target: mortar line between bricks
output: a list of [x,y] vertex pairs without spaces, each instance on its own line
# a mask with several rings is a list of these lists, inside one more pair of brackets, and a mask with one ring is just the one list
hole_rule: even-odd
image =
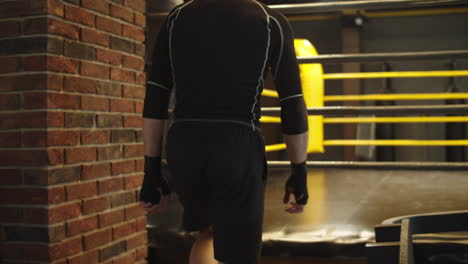
[[[123,242],[127,240],[127,239],[131,237],[131,235],[123,237],[122,237],[116,240],[112,240],[104,244],[97,247],[90,249],[86,249],[83,244],[83,251],[76,254],[70,255],[65,258],[73,258],[74,256],[78,256],[84,253],[91,252],[89,251],[101,250],[114,244]],[[102,229],[97,230],[100,231],[101,231],[109,229],[110,228],[106,227]],[[106,259],[106,262],[112,259],[116,257],[111,257],[113,258]],[[91,232],[86,232],[89,233],[93,233]],[[112,234],[112,229],[111,232]],[[84,238],[83,241],[84,243]]]
[[19,167],[15,166],[2,166],[1,169],[44,169],[48,170],[71,167],[79,166],[84,165],[97,165],[105,163],[109,163],[112,161],[118,161],[135,160],[139,160],[137,159],[143,160],[143,156],[139,157],[141,158],[135,158],[113,159],[105,160],[101,161],[87,162],[83,162],[71,164],[50,165],[44,166],[23,166]]
[[[132,68],[124,67],[124,65],[123,64],[119,65],[112,64],[103,62],[96,59],[92,60],[82,59],[74,57],[70,57],[63,54],[59,55],[51,53],[45,53],[50,57],[54,56],[57,57],[62,57],[68,59],[75,60],[80,62],[84,62],[93,63],[98,65],[105,66],[109,67],[110,69],[114,68],[123,69],[134,72],[135,73],[145,73],[144,68],[143,70],[139,70]],[[87,42],[79,42],[79,44],[81,44],[85,46],[90,46],[92,45],[87,45]],[[143,60],[144,61],[143,57],[136,56],[134,55],[133,57],[139,58]],[[115,52],[115,50],[111,49],[108,50]],[[36,54],[32,54],[32,56],[36,56]]]
[[[50,131],[54,132],[59,131],[73,131],[80,130],[79,127],[65,129],[61,127],[49,127],[47,128],[33,128],[25,129],[21,128],[15,129],[8,130],[10,129],[4,129],[0,130],[0,134],[9,133],[19,133],[24,131],[25,132],[46,132]],[[138,132],[142,131],[142,127],[126,127],[120,129],[132,129]],[[137,141],[133,142],[129,142],[125,143],[125,142],[122,144],[129,145],[136,145],[144,142],[142,141]],[[105,127],[100,129],[96,128],[89,128],[92,130],[102,130],[119,129],[117,128],[110,128],[112,127],[106,128]],[[1,148],[6,148],[14,150],[19,149],[24,147],[22,146],[16,146],[12,147],[0,147]],[[57,145],[52,145],[50,146],[41,146],[44,147],[50,148],[55,146]],[[89,146],[86,144],[82,145],[72,145],[75,146]],[[111,143],[101,143],[104,144],[113,144]],[[63,146],[70,146],[68,145],[60,145]],[[83,130],[85,129],[80,129]]]
[[[57,169],[71,167],[81,165],[98,165],[101,163],[108,163],[112,161],[123,161],[132,160],[132,158],[126,158],[128,159],[113,159],[101,161],[91,162],[84,162],[69,164],[54,165],[46,166],[23,166],[19,167],[15,166],[3,166],[2,169],[36,169],[34,170],[41,169]],[[140,158],[133,158],[134,159],[139,159],[143,160],[143,156]]]
[[[35,206],[27,204],[9,204],[5,206],[0,205],[0,210],[2,207],[11,208],[36,208],[53,209],[53,207],[57,207],[61,206],[66,203],[75,203],[80,202],[80,204],[86,200],[97,198],[107,198],[110,206],[110,200],[112,196],[124,193],[132,193],[136,196],[136,192],[141,188],[139,187],[134,187],[136,188],[117,190],[112,192],[108,192],[103,194],[99,194],[92,196],[80,198],[72,200],[67,200],[57,204],[47,205],[43,205],[40,207],[35,207],[40,205]],[[80,212],[80,217],[69,219],[68,220],[81,220],[79,219],[95,216],[99,217],[99,215],[105,214],[121,210],[125,211],[125,209],[135,206],[139,204],[138,200],[132,202],[114,207],[110,207],[104,210],[84,215]],[[42,227],[45,225],[37,224],[18,224],[14,223],[2,223],[2,225],[7,225],[16,226],[20,225],[25,226]],[[59,226],[68,221],[66,220],[60,222],[52,224],[54,227]],[[126,221],[130,221],[133,219],[123,220]],[[120,224],[117,223],[113,225]],[[49,224],[45,226],[50,226]]]
[[[25,110],[27,109],[21,110],[21,113],[42,112],[61,112],[66,113],[70,112],[74,113],[91,114],[100,114],[105,113],[122,116],[123,113],[128,114],[133,114],[130,112],[122,112],[112,111],[114,112],[106,111],[93,111],[87,110],[73,109],[53,108],[36,108],[38,109],[33,109],[29,111]],[[5,111],[0,111],[0,113],[4,114],[5,113],[7,114],[18,113],[18,110],[9,110]],[[133,113],[136,115],[142,114],[140,113]],[[56,111],[48,111],[52,109]]]
[[[114,263],[116,262],[114,260],[133,252],[134,250],[136,255],[137,254],[136,250],[139,248],[135,248],[130,251],[126,251],[122,252],[119,254],[115,256],[113,256],[110,258],[105,260],[105,263],[109,263],[111,260],[113,264]],[[134,263],[139,263],[135,261]],[[143,261],[142,259],[140,262]]]
[[[48,128],[38,128],[40,129],[35,128],[23,129],[19,128],[19,129],[4,130],[0,130],[0,134],[9,133],[31,132],[47,132],[51,131],[52,132],[73,131],[82,131],[86,130],[86,128],[81,129],[75,128],[68,128],[54,127],[50,127]],[[118,129],[116,128],[90,128],[92,129],[88,129],[92,132],[104,130]],[[121,128],[123,129],[127,128],[128,129],[133,129],[139,131],[143,128],[141,127],[124,127],[126,128]],[[127,145],[132,145],[132,143],[135,145],[140,144],[140,141],[136,141],[138,142],[134,142],[124,143]],[[8,148],[15,149],[22,148],[22,146],[15,146],[13,147],[2,147],[4,148]],[[109,143],[101,143],[104,144],[111,144]],[[87,144],[83,144],[84,147]],[[143,142],[142,140],[141,143]],[[79,145],[74,145],[77,146]],[[52,146],[47,146],[50,147]]]
[[[129,177],[130,176],[137,176],[144,173],[143,171],[134,172],[130,173],[115,175],[110,175],[108,176],[95,178],[84,181],[79,180],[78,182],[70,182],[51,185],[47,185],[47,187],[36,185],[27,185],[7,186],[2,186],[2,188],[7,189],[19,189],[18,187],[24,188],[45,189],[51,189],[59,187],[64,187],[76,183],[85,183],[95,181],[97,182],[112,179]],[[124,191],[137,191],[141,187],[135,187],[133,188],[124,189],[111,192],[109,192],[93,195],[95,196],[83,197],[78,199],[70,200],[66,200],[69,202],[82,200],[86,200],[97,197],[105,197],[120,193]],[[26,205],[24,204],[13,204],[16,205]]]
[[[117,3],[117,2],[107,0],[103,0],[111,4],[113,4],[118,5],[127,9],[129,9],[140,14],[145,15],[145,13],[143,13],[140,11],[124,5],[122,4]],[[71,4],[69,3],[63,3],[69,5]],[[83,6],[82,8],[84,8]]]
[[[83,236],[96,232],[105,231],[110,230],[112,234],[113,228],[113,227],[118,225],[120,223],[116,223],[108,226],[102,227],[102,229],[95,230],[91,230],[81,234]],[[91,249],[93,250],[105,248],[107,246],[109,246],[109,244],[113,244],[115,242],[121,242],[124,240],[128,239],[131,235],[127,235],[129,236],[122,237],[117,240],[112,240],[109,242],[105,244],[98,247]]]
[[[132,68],[126,67],[122,64],[119,65],[107,63],[97,60],[98,59],[90,60],[67,56],[63,54],[45,53],[34,53],[30,54],[19,54],[22,56],[0,56],[0,58],[3,57],[11,57],[15,58],[22,57],[22,58],[43,56],[50,57],[56,57],[68,59],[73,60],[80,62],[86,62],[95,64],[108,67],[111,69],[115,68],[122,69],[136,73],[145,73],[144,68],[143,70],[139,70]],[[76,42],[84,46],[91,46],[92,48],[92,45],[87,45],[86,42]],[[133,57],[141,59],[144,61],[144,57],[135,56],[131,56]],[[19,73],[25,73],[31,71],[23,71]],[[7,74],[12,74],[12,75],[17,73],[4,73]],[[109,49],[110,50],[114,52],[115,52],[115,50]]]
[[[22,150],[26,151],[37,150],[48,150],[61,149],[66,150],[70,149],[83,148],[90,148],[107,147],[120,146],[121,144],[125,144],[125,142],[121,142],[117,143],[109,143],[97,144],[77,145],[53,145],[49,146],[29,147],[20,147],[22,148],[14,147],[0,147],[0,150]],[[136,143],[134,142],[129,142],[129,144],[132,143]],[[130,159],[126,159],[124,160],[128,160]]]
[[[113,80],[96,78],[96,77],[87,76],[83,76],[78,74],[71,74],[58,72],[46,71],[30,71],[28,72],[23,72],[4,74],[0,74],[0,77],[17,76],[25,75],[38,74],[53,74],[68,77],[76,77],[86,79],[90,79],[92,80],[105,82],[114,83],[122,85],[129,85],[142,86],[146,87],[146,79],[144,84],[130,83],[117,81]],[[118,97],[116,98],[120,98],[122,97]]]
[[[91,216],[95,215],[98,216],[104,214],[129,208],[135,206],[139,204],[139,201],[136,201],[114,207],[110,207],[102,211],[92,213],[87,215],[82,215],[85,216]],[[95,198],[109,198],[114,195],[123,193],[128,192],[128,193],[133,192],[136,194],[136,191],[140,188],[133,188],[131,189],[118,190],[116,191],[107,193],[100,195],[99,195],[83,198],[80,200],[89,200]],[[120,223],[116,223],[116,225],[118,224]]]
[[[101,31],[109,34],[110,35],[128,40],[136,43],[141,44],[145,43],[147,41],[141,41],[121,35],[95,27],[90,26],[69,20],[66,20],[65,18],[57,16],[52,14],[48,14],[47,16],[48,18],[52,18],[57,20],[83,28],[92,29],[97,31]],[[122,23],[119,21],[115,19],[109,19],[121,24],[125,24],[139,28],[146,32],[146,27],[143,27],[128,23],[129,22]],[[100,14],[101,17],[109,18],[113,18],[112,17]]]
[[[53,108],[47,108],[49,109],[43,108],[37,108],[39,109],[34,109],[29,111],[25,109],[18,112],[18,110],[12,110],[0,111],[0,114],[8,114],[21,113],[42,112],[49,112],[47,113],[54,112],[66,113],[70,112],[74,113],[91,114],[98,114],[107,113],[110,115],[117,115],[122,116],[123,113],[127,114],[128,115],[133,114],[129,112],[118,112],[114,111],[115,112],[105,111],[94,111],[75,109],[70,109],[54,108],[52,109],[56,111],[47,111]],[[133,113],[135,116],[143,114],[141,113]]]
[[[72,57],[68,57],[64,55],[48,54],[45,56],[49,57],[55,57],[68,59],[77,61],[78,62],[83,62],[90,63],[102,66],[109,67],[110,70],[115,68],[119,69],[123,69],[135,73],[145,73],[145,71],[135,70],[136,69],[121,67],[124,65],[118,65],[108,64],[100,61],[94,60],[89,60],[79,59]],[[13,76],[20,75],[26,73],[28,74],[33,73],[39,73],[48,72],[55,73],[51,71],[21,71],[23,72],[8,73],[0,74],[0,77],[3,77],[5,75]],[[110,80],[110,81],[114,81],[126,84],[134,84],[136,83],[127,82],[123,82],[114,80]],[[32,54],[31,57],[41,56],[45,55],[40,55]],[[144,85],[142,84],[138,84],[142,86]],[[80,75],[78,76],[82,76],[84,75]]]
[[40,14],[38,15],[33,15],[18,17],[0,18],[0,22],[9,21],[23,21],[29,19],[40,18],[47,17],[48,14]]
[[[75,256],[76,256],[88,253],[90,251],[99,250],[106,247],[107,246],[109,246],[109,244],[113,244],[114,242],[114,240],[110,241],[110,242],[95,248],[74,254],[66,257],[67,258],[72,258]],[[85,236],[92,234],[93,232],[111,229],[115,226],[115,224],[108,227],[106,227],[102,229],[97,230],[95,229],[77,234],[69,237],[70,238],[74,238],[80,236],[84,237]],[[130,234],[122,237],[121,237],[117,240],[115,240],[115,242],[121,242],[127,239],[132,235]],[[139,248],[137,248],[133,250],[137,250]],[[110,231],[113,233],[113,230]],[[83,245],[83,249],[85,248]],[[130,219],[133,220],[135,219]],[[132,251],[127,251],[130,252]]]
[[[21,35],[14,37],[10,37],[0,38],[0,41],[7,40],[13,40],[30,38],[35,37],[41,37],[52,38],[56,39],[72,41],[94,47],[116,52],[116,50],[109,47],[99,45],[92,43],[86,42],[81,40],[78,40],[53,33],[48,33],[44,34],[37,34],[25,35]],[[144,59],[146,55],[146,46],[144,43],[145,47],[145,55],[138,55],[134,53],[130,53],[125,51],[117,50],[118,52],[123,54],[127,56],[130,56]],[[21,55],[22,56],[29,56],[37,54],[44,54],[42,51],[41,53],[37,53],[29,54],[31,53],[23,54],[23,53],[11,55],[3,55],[0,57],[16,57]],[[50,55],[56,55],[53,53],[44,53]],[[99,29],[95,29],[96,31],[100,31]],[[102,32],[109,33],[105,31],[104,31]],[[122,38],[124,37],[119,37]]]
[[[61,91],[56,90],[52,90],[48,89],[50,90],[26,90],[16,91],[0,92],[0,95],[6,94],[7,95],[12,94],[16,94],[20,95],[26,92],[42,92],[47,93],[45,92],[51,93],[56,92],[54,93],[65,94],[79,95],[81,96],[85,95],[98,97],[102,97],[112,99],[120,99],[135,100],[136,102],[143,101],[143,98],[128,97],[118,96],[109,95],[101,94],[89,93],[71,92],[60,90]],[[0,112],[13,112],[10,110],[0,110]],[[29,109],[25,109],[23,110],[27,110]]]
[[[44,132],[53,131],[51,132],[60,131],[95,131],[106,130],[119,129],[117,128],[110,127],[96,128],[82,128],[78,127],[74,128],[51,127],[47,127],[49,128],[30,128],[26,129],[24,128],[20,128],[8,130],[0,130],[0,134],[3,133],[24,132],[22,131],[29,132],[37,132],[46,131]],[[142,129],[142,127],[123,127],[120,129],[122,129],[129,128],[127,129],[133,128]],[[134,142],[135,145],[140,143]],[[15,148],[19,148],[22,146],[18,146]],[[133,144],[131,143],[125,143],[128,144]]]
[[[98,94],[87,93],[73,92],[66,91],[60,90],[61,91],[55,90],[22,90],[20,91],[14,91],[2,93],[0,93],[0,95],[5,94],[23,94],[26,92],[46,93],[53,94],[77,95],[82,96],[90,96],[107,99],[123,99],[133,101],[140,102],[144,100],[144,98],[126,97],[120,97],[108,95]],[[94,111],[100,112],[106,110],[96,110]],[[51,109],[55,109],[53,108],[48,108]],[[27,110],[29,109],[24,109]]]
[[[144,27],[128,22],[124,20],[120,20],[119,18],[113,17],[109,15],[101,13],[97,11],[81,6],[79,8],[84,10],[89,13],[96,15],[97,20],[97,16],[109,19],[116,22],[145,30],[146,26]],[[81,24],[78,22],[68,20],[64,17],[58,16],[54,14],[47,14],[47,16],[60,19],[61,20],[81,26],[84,26],[91,27],[85,24]],[[70,4],[64,3],[64,7],[65,5],[76,7],[76,6]],[[101,29],[95,28],[95,29],[99,30],[103,30]],[[134,12],[136,10],[130,9]],[[65,9],[64,12],[65,14]]]
[[[87,215],[85,216],[91,216],[95,215],[99,217],[101,215],[109,213],[113,213],[117,211],[121,211],[125,212],[125,209],[129,208],[138,204],[139,204],[139,201],[132,201],[132,202],[125,204],[113,207],[110,207],[102,211],[101,211]],[[122,190],[113,192],[109,194],[107,192],[106,195],[87,197],[80,200],[87,200],[88,197],[90,199],[95,198],[108,198],[110,203],[111,196],[120,194],[128,192],[128,193],[133,192],[132,196],[133,195],[135,196],[138,189],[134,189]],[[117,226],[118,223],[113,224]],[[74,200],[72,201],[76,201],[78,200]]]
[[31,189],[29,188],[35,189],[39,189],[46,190],[51,189],[49,185],[26,185],[22,184],[20,185],[4,185],[0,186],[0,190],[3,189]]
[[[74,131],[93,132],[97,131],[116,130],[125,130],[135,128],[140,128],[136,130],[139,130],[143,128],[139,127],[132,127],[112,128],[113,127],[105,128],[65,128],[63,129],[59,127],[49,127],[46,132],[69,131]],[[137,142],[129,142],[124,144],[128,145],[135,145],[140,144]],[[57,147],[64,146],[70,146],[68,145],[52,145],[48,147],[52,147],[57,146]],[[87,146],[93,144],[82,144]],[[103,144],[113,144],[111,143],[100,143]],[[33,132],[33,129],[28,130]],[[40,131],[45,131],[43,130],[37,130]],[[79,145],[75,145],[73,146],[77,146]]]
[[[73,95],[82,96],[90,96],[107,99],[123,99],[138,102],[140,102],[144,100],[143,98],[125,97],[108,96],[106,95],[96,94],[84,93],[74,92],[51,90],[23,90],[20,92],[16,91],[11,93],[0,93],[0,95],[5,94],[18,94],[20,95],[25,93],[23,92],[32,92],[41,93],[58,94]],[[0,110],[0,112],[15,112],[15,111],[9,110]],[[93,111],[100,112],[109,112],[111,111],[103,110],[95,110]],[[57,108],[47,108],[50,109],[59,109]],[[16,111],[19,110],[20,109],[16,109]],[[23,109],[26,110],[30,110],[28,109]],[[46,108],[42,108],[43,110]],[[87,110],[82,110],[85,111]]]
[[[30,208],[49,209],[53,209],[59,207],[74,204],[78,204],[76,203],[81,202],[82,199],[77,199],[69,201],[64,201],[60,203],[56,204],[41,204],[43,205],[37,204],[13,204],[15,205],[6,204],[0,205],[0,208]],[[106,196],[109,193],[105,193]],[[57,224],[60,223],[59,221]]]
[[[78,217],[66,220],[65,222],[66,224],[73,221],[78,221],[82,220],[86,218],[95,217],[97,217],[99,212],[95,213],[85,215],[81,214]],[[138,219],[139,218],[131,218],[133,219],[123,220],[123,222],[115,223],[116,224],[109,226],[112,227],[120,225],[127,224],[128,224],[128,222],[134,221]],[[94,229],[87,232],[81,234],[83,234],[94,231],[96,231],[96,229]],[[59,225],[62,224],[64,223],[59,223]],[[136,202],[135,203],[136,205]]]
[[[71,92],[61,90],[59,91],[51,89],[46,89],[48,90],[19,90],[21,91],[16,90],[14,91],[0,92],[0,95],[4,95],[4,94],[8,95],[12,94],[14,95],[16,94],[21,95],[25,93],[26,92],[54,92],[64,94],[85,95],[91,96],[102,97],[113,99],[127,99],[131,100],[131,99],[135,100],[139,100],[143,101],[145,99],[141,98],[127,97],[120,96],[116,96],[101,94],[91,93]],[[1,112],[10,112],[12,111],[6,110],[2,110]],[[27,110],[29,109],[25,109],[23,110]],[[137,85],[140,86],[142,85]]]
[[[81,40],[77,40],[60,35],[52,33],[49,33],[48,36],[51,36],[49,37],[54,38],[64,40],[74,41],[80,43],[86,44],[86,45],[95,47],[103,49],[110,51],[114,51],[115,52],[116,50],[111,48],[110,46],[108,47],[100,45],[93,43],[86,42],[80,39]],[[117,50],[118,52],[123,54],[127,56],[131,56],[135,57],[144,58],[146,57],[146,43],[145,46],[145,55],[138,55],[134,53],[130,53],[125,51]],[[97,31],[101,32],[99,29],[94,29]],[[105,33],[107,33],[109,32],[103,31],[101,31]]]
[[[21,58],[35,56],[43,55],[52,56],[63,56],[67,58],[70,58],[75,59],[77,58],[70,57],[66,57],[66,56],[62,54],[58,55],[53,53],[38,52],[36,53],[27,53],[15,54],[1,55],[0,58],[10,57],[15,58]],[[80,41],[82,40],[76,40],[72,41],[83,45],[94,47],[107,50],[116,52],[115,51],[115,50],[108,47],[102,46],[96,44]],[[41,34],[37,34],[33,35],[23,35],[23,38],[26,38],[30,36],[39,36],[48,37],[52,39],[67,40],[69,40],[59,35]],[[130,57],[139,58],[143,60],[145,59],[141,56],[135,54],[129,53],[127,53],[123,51],[118,51],[119,53],[121,52],[126,54],[123,55]],[[14,40],[19,38],[21,37],[10,37],[1,39],[0,40],[6,40],[10,39]],[[110,65],[114,65],[112,64],[107,64]],[[79,60],[81,59],[76,59]],[[140,71],[143,72],[145,71]]]
[[61,226],[63,223],[44,224],[33,224],[15,223],[2,223],[2,226],[10,226],[31,227],[35,227],[39,228],[44,227],[51,227],[53,228]]
[[141,231],[133,233],[131,236],[128,237],[135,237],[142,234],[143,233],[148,232],[145,230],[143,230]]
[[[7,40],[13,40],[29,38],[34,37],[47,37],[50,35],[48,34],[43,33],[39,34],[35,34],[25,35],[21,35],[9,37],[0,38],[0,41]],[[9,56],[17,56],[14,54],[9,54],[7,55],[2,55],[6,57]]]
[[[109,47],[102,46],[92,43],[85,42],[80,39],[75,39],[71,38],[52,32],[45,32],[43,33],[31,34],[14,36],[8,37],[0,38],[0,41],[5,40],[13,40],[29,38],[36,37],[51,37],[60,38],[73,41],[82,43],[86,43],[90,45],[108,49],[113,50]],[[138,42],[134,39],[123,36],[96,28],[90,27],[88,26],[89,29],[92,29],[96,31],[103,32],[112,36],[127,40],[134,42]],[[135,56],[139,56],[138,55],[119,50],[119,52],[121,52]],[[67,20],[62,20],[65,22],[70,22]],[[139,42],[139,44],[142,44],[146,42],[144,42]],[[13,55],[5,55],[8,56],[15,56]],[[76,25],[81,25],[82,27],[81,23]],[[53,53],[48,53],[51,54]]]
[[[138,250],[142,247],[138,247],[136,248],[135,248],[129,251],[122,252],[122,253],[118,255],[113,257],[113,258],[117,258],[128,254],[133,254],[137,255],[138,254]],[[143,246],[145,246],[144,244]]]
[[[50,113],[52,112],[67,113],[88,114],[98,114],[107,113],[110,115],[116,115],[123,116],[122,113],[124,113],[128,115],[133,114],[129,112],[118,112],[114,111],[112,112],[108,111],[92,110],[70,109],[58,108],[36,108],[38,109],[33,109],[29,112],[28,109],[24,109],[10,110],[0,111],[0,114],[10,114],[25,113],[42,112],[46,112]],[[135,113],[134,116],[138,116],[142,114],[143,113]],[[52,109],[56,111],[47,111]]]
[[[127,209],[131,207],[139,205],[139,202],[141,201],[136,200],[129,203],[113,207],[111,207],[105,210],[98,213],[98,215],[102,214],[113,213],[113,212],[123,210],[125,214],[125,209]],[[122,190],[114,192],[113,193],[112,195],[116,195],[124,193],[128,193],[133,192],[133,196],[134,194],[136,197],[137,188],[132,188],[134,189]],[[120,223],[116,223],[112,225],[117,225]]]
[[[64,187],[75,184],[82,183],[89,183],[102,181],[106,180],[111,179],[123,178],[131,176],[136,176],[143,173],[143,171],[132,171],[134,172],[123,173],[115,175],[110,175],[102,177],[98,177],[84,180],[81,179],[77,181],[68,182],[56,184],[40,185],[4,185],[0,187],[0,191],[2,189],[37,189],[48,190],[53,189],[59,187]],[[100,194],[99,193],[96,195],[102,195],[104,196],[108,194],[113,194],[124,191],[129,191],[135,189],[135,188],[124,189],[111,192],[108,192]],[[93,197],[92,195],[88,197],[84,197],[72,200],[66,200],[69,202],[74,201],[81,200]]]
[[[140,11],[129,7],[118,3],[116,2],[104,0],[110,4],[109,6],[114,5],[122,7],[125,9],[138,13],[141,15],[145,15],[145,13],[143,13]],[[99,12],[85,7],[81,6],[74,5],[71,3],[64,2],[64,6],[69,6],[81,8],[86,10],[87,11],[91,11],[101,15],[102,16],[108,16],[105,14],[99,13]],[[136,26],[139,26],[135,24],[133,24]],[[108,8],[111,9],[111,7]],[[126,22],[129,23],[131,22]],[[141,27],[140,25],[139,27]]]

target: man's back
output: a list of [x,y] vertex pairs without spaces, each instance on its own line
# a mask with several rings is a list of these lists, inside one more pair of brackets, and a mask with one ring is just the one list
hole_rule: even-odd
[[180,11],[178,18],[174,17],[169,21],[172,32],[172,52],[177,94],[177,106],[176,113],[177,117],[232,118],[246,120],[252,119],[253,107],[263,84],[262,80],[266,69],[267,51],[271,42],[268,39],[268,32],[266,16],[261,5],[255,2],[247,1],[215,1],[211,2],[193,1]]
[[[241,121],[253,126],[259,126],[260,110],[260,98],[267,72],[271,67],[281,99],[300,95],[301,91],[297,62],[293,45],[291,28],[283,16],[257,1],[249,0],[232,1],[222,0],[193,0],[178,6],[173,9],[164,23],[156,44],[153,60],[153,70],[149,78],[149,84],[153,84],[158,89],[162,87],[168,91],[176,89],[175,119],[213,119]],[[167,92],[161,92],[159,98],[167,98]]]

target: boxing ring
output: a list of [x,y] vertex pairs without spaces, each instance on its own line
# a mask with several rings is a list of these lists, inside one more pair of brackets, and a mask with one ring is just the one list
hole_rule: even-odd
[[[466,175],[468,163],[462,162],[378,162],[308,161],[309,168],[308,179],[310,198],[310,203],[303,214],[291,215],[283,212],[284,206],[281,200],[284,181],[288,174],[289,161],[268,161],[269,175],[265,201],[265,205],[263,256],[293,257],[297,256],[366,258],[366,244],[374,242],[374,226],[393,216],[440,211],[451,211],[466,208],[468,179]],[[320,118],[308,118],[312,124],[311,137],[323,135],[323,123],[379,122],[468,122],[468,116],[464,116],[468,111],[468,105],[406,106],[368,107],[321,107],[308,104],[308,111],[311,116]],[[161,252],[170,252],[184,248],[187,254],[194,236],[179,231],[182,208],[174,199],[166,216],[151,216],[149,221],[150,239],[152,246],[164,248]],[[426,145],[437,146],[468,146],[468,140],[324,140],[321,136],[310,140],[317,145],[311,147],[312,151],[318,152],[323,151],[325,146],[351,145],[410,146]],[[264,108],[262,122],[269,123],[279,123],[279,108]],[[409,95],[372,95],[378,97],[404,100]],[[285,148],[284,143],[266,146],[267,151],[278,151]],[[424,94],[411,94],[411,99],[428,99],[433,95]],[[467,98],[465,94],[441,94],[445,98]],[[351,114],[372,114],[377,116],[369,117],[336,117]],[[367,100],[366,96],[355,95],[353,99]],[[264,96],[276,96],[274,91],[267,91]],[[403,114],[425,116],[390,116]],[[378,73],[382,76],[394,76],[389,73]],[[315,102],[319,105],[325,103],[327,96],[322,96],[325,102]],[[458,116],[440,116],[448,113]],[[448,71],[443,74],[451,76],[452,72]],[[184,254],[175,254],[183,259]],[[462,76],[468,76],[465,70]],[[301,63],[308,60],[301,58]],[[467,51],[458,53],[466,55]],[[434,76],[442,76],[438,72]]]
[[[308,185],[310,197],[304,213],[296,215],[286,214],[282,202],[284,182],[289,172],[289,161],[268,160],[269,173],[265,197],[265,210],[262,254],[266,257],[288,258],[301,257],[336,258],[351,263],[413,263],[413,247],[412,234],[458,231],[468,230],[467,225],[462,225],[458,230],[418,229],[414,232],[415,221],[410,217],[394,218],[400,216],[464,210],[468,209],[468,162],[393,162],[371,161],[308,161]],[[381,63],[391,61],[423,61],[468,58],[468,50],[394,53],[318,55],[311,43],[304,40],[296,40],[295,44],[300,66],[303,89],[309,116],[309,153],[324,153],[328,147],[347,146],[393,146],[406,147],[429,146],[447,146],[468,147],[468,139],[324,139],[325,124],[330,124],[463,123],[468,122],[468,105],[463,103],[430,105],[378,106],[326,106],[328,102],[361,101],[438,100],[468,100],[468,94],[455,91],[440,93],[371,94],[351,95],[325,95],[327,80],[383,78],[441,78],[468,77],[468,70],[384,72],[324,73],[322,63]],[[151,257],[161,263],[184,263],[195,234],[181,232],[180,227],[183,210],[177,200],[173,199],[166,214],[149,216],[148,225]],[[357,8],[351,2],[361,2],[370,9],[388,7],[396,3],[431,5],[424,1],[352,1],[348,3],[342,2],[335,5],[329,3],[276,6],[278,10],[288,14],[300,14]],[[430,246],[444,240],[458,243],[445,245],[448,250],[455,248],[458,253],[468,252],[468,232],[454,236],[430,236],[429,242],[424,236],[415,239],[415,249],[419,251],[419,259],[427,250],[441,253]],[[262,107],[262,124],[280,124],[280,107]],[[267,152],[285,151],[285,143],[278,142],[265,147]],[[262,92],[263,97],[278,98],[276,91],[266,89]],[[465,210],[459,218],[448,218],[452,221],[467,221]],[[445,1],[432,1],[432,6],[443,5]],[[444,220],[430,222],[443,226]],[[403,245],[407,249],[402,253]]]

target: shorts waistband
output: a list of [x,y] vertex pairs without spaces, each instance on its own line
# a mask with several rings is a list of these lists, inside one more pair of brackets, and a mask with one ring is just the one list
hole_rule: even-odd
[[255,126],[253,122],[251,123],[237,120],[221,119],[207,119],[189,118],[182,118],[178,119],[173,120],[173,124],[183,122],[199,122],[218,123],[232,123],[247,126],[253,128],[253,130],[256,130],[261,131],[261,129],[259,127]]

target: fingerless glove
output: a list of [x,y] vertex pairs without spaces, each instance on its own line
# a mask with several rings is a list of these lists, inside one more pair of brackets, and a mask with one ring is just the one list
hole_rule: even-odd
[[161,196],[160,189],[162,194],[166,195],[170,194],[170,188],[167,180],[163,177],[161,169],[161,157],[151,157],[144,155],[144,177],[140,192],[140,201],[146,202],[150,202],[153,204],[160,204]]
[[285,192],[284,203],[289,203],[289,197],[291,192],[293,193],[297,204],[306,205],[308,200],[307,179],[307,166],[306,161],[299,164],[291,164],[291,176],[287,180],[285,184]]

